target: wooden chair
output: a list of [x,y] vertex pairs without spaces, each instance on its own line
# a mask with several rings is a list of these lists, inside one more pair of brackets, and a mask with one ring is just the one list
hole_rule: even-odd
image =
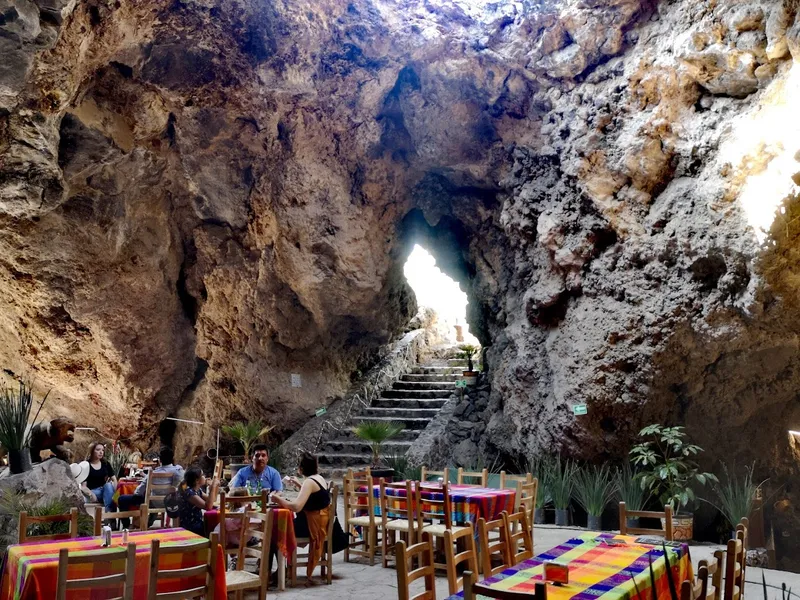
[[708,569],[706,565],[699,565],[697,577],[694,582],[688,580],[682,581],[680,592],[680,600],[713,600],[715,592],[712,585],[710,585],[710,581]]
[[[457,576],[457,566],[463,562],[467,562],[467,569],[474,573],[478,572],[477,552],[476,554],[474,531],[472,527],[467,527],[458,532],[454,532],[450,530],[446,530],[444,534],[445,544],[445,551],[449,592],[451,596],[457,594],[462,587],[463,579]],[[456,553],[456,543],[461,543],[466,550]]]
[[[417,529],[417,536],[419,540],[422,534],[428,533],[439,547],[444,541],[444,532],[449,530],[457,532],[463,529],[473,530],[471,526],[455,526],[452,517],[452,510],[449,492],[449,483],[445,483],[439,488],[433,488],[436,493],[441,489],[441,498],[436,498],[429,496],[423,500],[423,491],[431,491],[430,487],[423,488],[420,482],[414,489],[414,503],[416,507]],[[434,563],[434,568],[446,570],[446,563]]]
[[[143,504],[137,509],[133,509],[129,511],[109,512],[104,512],[103,506],[99,505],[94,508],[94,536],[100,536],[103,523],[106,521],[122,518],[131,518],[139,522],[139,527],[131,527],[130,530],[138,530],[142,529],[142,525],[147,523],[147,513],[146,508]],[[143,529],[147,529],[146,524]]]
[[530,483],[533,481],[532,473],[528,473],[525,475],[520,475],[508,474],[504,471],[500,471],[500,482],[499,489],[517,489],[517,482]]
[[450,473],[448,468],[445,468],[441,471],[429,470],[424,464],[421,468],[421,482],[428,482],[430,477],[442,478],[442,483],[449,482]]
[[[374,565],[377,543],[378,525],[375,514],[375,499],[370,468],[368,468],[358,474],[349,469],[344,479],[344,509],[345,531],[350,534],[356,536],[356,540],[348,544],[344,551],[344,561],[349,562],[350,554],[368,557],[370,566]],[[360,527],[361,534],[357,536],[357,531]],[[366,515],[358,515],[366,511]],[[361,545],[362,549],[358,549]]]
[[735,534],[737,539],[741,539],[743,547],[742,551],[743,555],[742,565],[741,582],[740,588],[742,597],[745,595],[745,587],[744,582],[746,581],[747,559],[747,553],[749,546],[749,533],[748,535],[749,520],[747,517],[743,517],[740,522],[736,527]]
[[[108,550],[101,553],[83,553],[70,555],[67,548],[60,549],[58,567],[56,600],[66,600],[68,591],[79,589],[87,591],[83,597],[90,597],[88,590],[104,589],[110,594],[117,590],[122,591],[121,595],[115,596],[106,596],[111,600],[133,600],[135,573],[135,559],[136,547],[135,543],[129,543],[126,548],[122,547]],[[85,564],[111,564],[112,573],[102,576],[92,576],[80,579],[68,579],[69,566]],[[118,564],[121,569],[114,569]]]
[[742,539],[737,537],[735,540],[729,540],[727,545],[725,575],[724,596],[724,600],[739,600],[742,596],[743,584],[744,556],[743,543]]
[[[512,566],[511,549],[507,535],[505,522],[502,518],[490,521],[480,518],[478,522],[478,535],[483,578],[486,578],[496,574]],[[499,534],[495,539],[490,539],[490,533],[495,532]],[[492,558],[496,558],[496,567],[492,567]]]
[[[389,555],[395,545],[397,533],[406,537],[407,545],[413,545],[417,538],[417,533],[414,509],[414,483],[410,481],[388,485],[382,477],[380,483],[380,502],[382,549],[382,563],[384,568],[388,567]],[[390,489],[405,490],[405,497],[387,495]],[[393,516],[389,517],[390,511]]]
[[223,476],[224,468],[224,464],[222,459],[216,459],[213,474],[213,478],[221,481]]
[[[533,552],[532,537],[529,524],[527,518],[527,513],[523,511],[509,515],[504,510],[502,516],[505,526],[507,540],[509,545],[511,562],[512,566],[533,557]],[[523,547],[520,551],[520,545]]]
[[[38,516],[29,516],[26,511],[19,512],[19,526],[18,543],[25,543],[31,541],[37,541],[58,540],[74,538],[78,538],[78,512],[77,508],[72,508],[68,514],[60,515]],[[56,523],[69,523],[69,532],[63,533],[29,536],[27,532],[28,527],[35,524]]]
[[477,576],[475,572],[471,571],[465,571],[464,576],[464,600],[476,600],[479,596],[503,600],[547,600],[546,584],[542,582],[535,583],[535,588],[533,594],[529,591],[514,591],[493,589],[484,584],[477,583]]
[[[333,560],[333,528],[336,515],[336,511],[338,492],[337,486],[333,484],[330,489],[331,504],[329,506],[329,519],[325,543],[321,560],[318,564],[320,567],[320,575],[324,578],[329,586],[332,582]],[[296,538],[298,546],[308,544],[308,552],[299,555],[296,548],[292,557],[290,574],[292,587],[296,586],[297,580],[297,569],[301,566],[307,567],[309,554],[313,551],[310,538]]]
[[[236,592],[236,600],[242,600],[244,591],[258,589],[258,600],[265,600],[269,581],[269,553],[270,549],[273,517],[272,510],[265,511],[247,511],[243,513],[234,513],[242,522],[241,535],[238,547],[236,569],[226,571],[226,581],[228,594]],[[245,562],[247,557],[259,559],[258,573],[252,573],[244,570]],[[254,538],[261,542],[257,547],[248,546],[248,542]],[[221,532],[226,528],[220,527]]]
[[[673,515],[671,506],[665,504],[664,512],[652,511],[627,511],[625,502],[620,502],[619,507],[620,531],[621,535],[656,535],[664,537],[666,541],[673,541],[674,537],[673,526]],[[665,529],[631,528],[627,527],[627,518],[642,518],[665,519]]]
[[[433,544],[430,534],[424,533],[420,543],[407,547],[405,542],[401,540],[395,545],[396,564],[398,587],[398,600],[436,600],[435,577],[435,569],[433,559]],[[425,588],[423,592],[412,597],[410,595],[410,584],[424,577]],[[413,562],[414,557],[418,557],[419,568],[409,571],[409,567]]]
[[[159,515],[160,521],[160,526],[163,528],[167,527],[167,514],[164,505],[164,500],[167,494],[171,493],[177,489],[173,484],[174,473],[157,473],[150,470],[147,477],[147,484],[145,490],[145,498],[143,506],[145,506],[147,516],[154,514]],[[143,524],[141,529],[146,529]]]
[[[227,497],[223,491],[220,495],[219,516],[219,523],[223,524],[226,518],[235,518],[252,508],[252,504],[256,502],[261,502],[261,512],[266,512],[269,499],[268,494],[266,490],[262,490],[261,496],[239,496]],[[220,524],[219,541],[225,555],[234,555],[239,552],[238,545],[233,548],[228,548],[228,541],[226,538],[226,528]],[[249,505],[243,511],[232,510],[243,504]]]
[[538,489],[538,479],[532,477],[532,481],[527,483],[517,482],[515,501],[515,507],[514,512],[525,512],[527,517],[528,523],[530,528],[531,540],[531,545],[533,546],[535,508]]
[[[209,539],[161,548],[159,540],[152,540],[147,600],[180,600],[203,597],[207,600],[214,600],[215,583],[217,575],[217,552],[218,538],[217,534],[212,534]],[[172,555],[190,555],[203,550],[208,550],[208,557],[206,562],[195,566],[178,568],[162,568],[161,563],[161,557]],[[188,585],[191,578],[196,578],[205,574],[205,584],[189,588],[184,587],[170,592],[158,593],[158,585],[160,581],[169,580],[174,582],[171,588],[178,584]],[[181,559],[175,563],[183,564]]]
[[[481,471],[473,472],[465,471],[460,466],[457,473],[457,481],[459,485],[469,485],[473,487],[481,487],[486,488],[488,485],[488,469],[485,468]],[[464,480],[472,480],[474,479],[478,479],[480,483],[469,483]]]
[[722,592],[722,577],[723,571],[722,567],[724,563],[724,553],[721,549],[714,552],[714,558],[709,561],[704,559],[698,562],[698,573],[701,568],[705,568],[710,579],[710,588],[713,600],[720,600]]

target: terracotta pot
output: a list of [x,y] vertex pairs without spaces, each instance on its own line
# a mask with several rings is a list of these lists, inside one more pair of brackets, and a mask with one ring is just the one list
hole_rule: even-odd
[[20,450],[8,450],[9,467],[11,474],[19,474],[32,470],[30,451],[27,447]]
[[600,516],[588,515],[588,519],[587,528],[592,531],[602,531],[602,523],[601,525],[602,517]]
[[[693,514],[678,514],[673,516],[673,528],[674,540],[677,541],[686,542],[692,540],[693,534]],[[661,519],[662,528],[666,527],[666,519]]]
[[462,374],[467,384],[471,386],[476,384],[478,379],[479,372],[475,371],[463,371]]
[[394,469],[390,468],[371,468],[371,476],[372,474],[374,484],[378,484],[380,479],[383,478],[386,483],[391,483],[394,479],[395,473]]
[[568,509],[555,509],[555,524],[558,526],[569,526],[569,514]]

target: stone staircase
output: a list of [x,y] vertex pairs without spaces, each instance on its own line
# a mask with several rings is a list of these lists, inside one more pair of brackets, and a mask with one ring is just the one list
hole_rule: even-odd
[[461,359],[436,359],[427,363],[417,366],[394,382],[392,388],[384,391],[379,399],[351,419],[350,426],[342,430],[336,438],[323,444],[317,453],[321,470],[330,477],[339,478],[349,469],[367,466],[371,463],[371,446],[357,437],[351,428],[363,421],[377,421],[398,422],[404,424],[404,431],[384,444],[384,454],[405,454],[422,431],[445,403],[454,390],[456,381],[461,378],[467,362]]

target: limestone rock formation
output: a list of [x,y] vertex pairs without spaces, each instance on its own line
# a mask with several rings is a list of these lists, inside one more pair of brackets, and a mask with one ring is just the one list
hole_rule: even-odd
[[[182,426],[177,433],[179,452],[214,439],[213,427],[230,418],[260,416],[287,433],[346,389],[353,374],[417,312],[401,271],[411,242],[427,245],[470,294],[470,324],[488,351],[492,392],[482,449],[511,455],[555,448],[582,458],[623,455],[639,426],[655,420],[683,422],[712,458],[757,464],[777,482],[796,471],[785,430],[800,423],[798,353],[796,186],[800,42],[796,2],[784,1],[524,0],[502,4],[456,0],[294,0],[156,0],[149,2],[2,0],[0,48],[9,59],[0,68],[0,362],[13,374],[33,370],[40,384],[56,388],[52,409],[111,434],[150,444],[166,414],[203,421],[212,427]],[[571,403],[587,402],[590,418],[573,418]],[[301,374],[302,388],[291,388],[291,373]]]

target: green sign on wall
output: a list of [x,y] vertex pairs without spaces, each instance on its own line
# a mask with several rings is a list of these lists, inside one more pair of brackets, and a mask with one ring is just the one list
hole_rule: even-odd
[[586,415],[588,412],[587,405],[585,404],[577,404],[572,406],[572,408],[574,415],[578,416],[579,415]]
[[462,379],[463,380],[457,380],[455,383],[455,387],[460,388],[465,388],[467,387],[467,383],[466,380]]

